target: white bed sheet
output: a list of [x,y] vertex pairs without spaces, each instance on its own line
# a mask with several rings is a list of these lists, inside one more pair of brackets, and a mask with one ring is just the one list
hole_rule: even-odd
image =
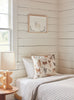
[[[74,75],[55,75],[57,76],[52,76],[43,78],[35,79],[31,79],[25,78],[19,79],[16,81],[16,85],[19,89],[20,90],[16,93],[21,96],[22,96],[22,100],[74,100],[74,94],[73,96],[74,92]],[[65,95],[66,93],[66,97]],[[69,99],[66,99],[67,98]]]
[[37,96],[36,100],[74,100],[74,78],[69,78],[71,79],[67,79],[62,81],[50,83],[41,85],[38,90],[37,95]]

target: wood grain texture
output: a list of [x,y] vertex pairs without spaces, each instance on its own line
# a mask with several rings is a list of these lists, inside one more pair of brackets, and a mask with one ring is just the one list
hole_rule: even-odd
[[25,1],[27,0],[20,0],[22,1],[18,0],[19,7],[23,7],[32,8],[38,9],[51,10],[55,10],[56,12],[57,6],[58,5],[54,4],[49,3],[39,2],[29,0]]
[[5,90],[12,90],[12,86],[9,84],[11,84],[13,79],[9,76],[13,73],[11,72],[5,71],[7,72],[0,72],[1,77],[0,78],[0,82],[2,83],[1,88]]
[[[17,53],[18,57],[16,58],[18,58],[18,62],[20,63],[22,62],[22,58],[26,56],[37,55],[46,55],[50,53],[52,53],[56,54],[56,44],[57,46],[56,42],[57,44],[56,38],[57,40],[57,23],[58,23],[57,19],[58,15],[57,8],[57,0],[45,0],[47,1],[43,0],[18,0],[18,4],[16,5],[18,5],[17,10],[18,11],[17,14],[17,24],[18,22],[17,29],[17,34],[18,32],[17,39],[17,51],[18,49]],[[42,33],[29,33],[28,30],[28,16],[29,14],[36,15],[43,15],[48,17],[48,32],[46,34]],[[18,67],[22,69],[24,67],[20,66],[22,67]]]
[[[56,11],[48,10],[37,9],[33,9],[31,6],[31,8],[23,7],[18,7],[17,11],[18,15],[28,16],[26,15],[31,14],[36,14],[45,15],[49,17],[54,18],[56,17],[57,19],[57,15],[58,13],[56,9]],[[55,1],[56,1],[57,0],[55,0]]]
[[[10,94],[12,94],[18,91],[18,88],[14,87],[13,86],[12,90],[8,90],[0,89],[0,100],[14,100],[14,97],[13,99],[11,95],[10,99],[9,97]],[[5,95],[9,95],[8,96],[7,96]],[[9,98],[5,98],[7,97],[8,97]]]
[[58,55],[59,67],[59,72],[63,73],[67,73],[71,74],[74,73],[74,68],[73,63],[74,65],[73,61],[74,63],[74,12],[73,14],[74,10],[74,1],[72,0],[60,0],[59,3],[59,28],[58,43],[58,49],[59,57]]

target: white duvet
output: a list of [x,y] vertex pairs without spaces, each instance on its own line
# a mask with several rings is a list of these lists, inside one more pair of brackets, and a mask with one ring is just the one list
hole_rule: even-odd
[[30,79],[26,78],[18,79],[16,82],[16,86],[19,88],[18,95],[22,96],[22,100],[74,100],[74,75],[55,75],[57,76],[52,76],[44,78],[34,79]]

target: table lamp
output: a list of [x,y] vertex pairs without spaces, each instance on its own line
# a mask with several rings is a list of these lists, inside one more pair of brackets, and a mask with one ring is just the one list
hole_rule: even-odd
[[1,55],[1,59],[0,70],[1,78],[0,76],[0,81],[2,84],[0,87],[1,88],[7,90],[11,90],[12,88],[13,87],[9,84],[12,83],[12,78],[9,76],[12,74],[12,70],[16,69],[15,68],[15,56],[13,52],[2,52]]

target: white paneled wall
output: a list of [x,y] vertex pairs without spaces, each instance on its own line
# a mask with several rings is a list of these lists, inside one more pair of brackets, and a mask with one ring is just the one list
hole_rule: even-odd
[[58,43],[59,51],[58,49],[59,57],[58,55],[59,61],[59,72],[64,73],[74,73],[74,0],[60,0],[59,3],[59,32]]
[[[21,64],[22,62],[22,58],[26,56],[37,55],[46,55],[51,53],[55,53],[56,55],[56,43],[57,35],[56,37],[57,31],[57,14],[58,16],[57,11],[57,0],[18,0],[17,5],[18,5],[17,8],[17,24],[18,22],[17,27],[17,41],[18,58],[17,56],[19,64],[23,65]],[[48,33],[29,33],[28,30],[28,15],[31,14],[46,15],[48,18]],[[20,69],[24,67],[22,66],[20,66]]]

